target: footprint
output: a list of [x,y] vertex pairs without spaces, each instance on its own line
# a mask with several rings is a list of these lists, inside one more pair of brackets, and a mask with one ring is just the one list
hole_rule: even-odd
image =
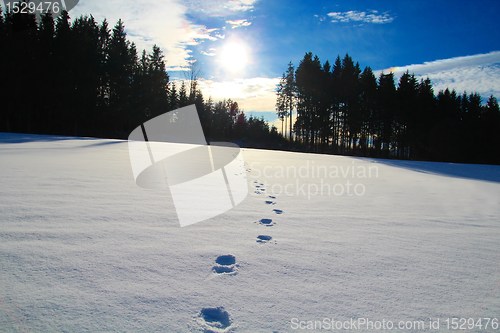
[[266,219],[262,219],[258,222],[262,225],[267,226],[273,226],[274,224],[272,219],[270,219],[264,218]]
[[283,214],[283,210],[277,209],[273,209],[273,212],[279,215]]
[[217,264],[212,267],[212,271],[217,274],[233,275],[237,274],[237,270],[238,266],[236,263],[236,259],[234,255],[229,254],[227,255],[222,255],[216,258],[215,262]]
[[222,255],[216,258],[216,263],[220,265],[233,265],[236,263],[236,259],[235,256],[228,254],[230,255]]
[[232,331],[232,321],[230,316],[228,312],[222,307],[208,308],[203,308],[200,312],[198,316],[199,317],[198,321],[201,327],[203,333],[214,333],[216,332],[221,333],[228,332]]
[[272,237],[267,235],[259,235],[258,237],[257,235],[257,239],[256,242],[261,243],[266,243],[272,240]]
[[269,205],[274,205],[277,203],[274,201],[270,200],[266,200],[265,203]]

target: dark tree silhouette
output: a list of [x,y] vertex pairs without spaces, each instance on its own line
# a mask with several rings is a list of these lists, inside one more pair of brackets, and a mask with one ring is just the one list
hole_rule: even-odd
[[[42,15],[37,24],[36,16],[23,14],[5,15],[0,10],[0,51],[2,91],[4,98],[0,113],[0,131],[7,131],[117,138],[125,138],[132,129],[151,118],[182,106],[196,104],[203,128],[209,139],[241,141],[247,145],[281,144],[283,140],[274,129],[263,125],[264,121],[247,118],[236,102],[229,99],[215,103],[210,99],[206,102],[196,80],[196,71],[192,71],[189,82],[171,82],[166,69],[164,55],[156,44],[149,53],[142,51],[139,56],[134,44],[128,41],[124,24],[120,19],[111,32],[105,19],[100,25],[90,16],[81,16],[71,21],[66,11],[54,22],[52,15]],[[250,135],[246,131],[257,131]]]
[[[287,109],[285,89],[287,85],[295,86],[297,119],[294,125],[296,140],[306,150],[391,158],[490,163],[499,163],[500,147],[498,134],[500,127],[500,113],[497,102],[493,95],[483,106],[481,96],[476,93],[459,95],[453,90],[446,89],[435,96],[431,82],[428,78],[418,81],[415,75],[406,72],[399,78],[397,86],[393,73],[381,73],[377,81],[371,68],[367,67],[362,71],[357,63],[347,54],[342,59],[338,55],[332,67],[327,60],[322,66],[318,57],[308,51],[300,62],[295,73],[295,83],[289,83],[285,78],[294,76],[284,74],[277,87],[277,101],[276,108],[279,119],[284,119],[287,113]],[[293,64],[289,64],[288,69],[293,68]]]
[[347,53],[343,58],[337,56],[333,65],[327,60],[323,63],[313,53],[307,52],[296,68],[290,61],[277,88],[276,111],[288,129],[288,141],[262,119],[247,117],[236,101],[229,99],[221,101],[206,100],[198,88],[197,71],[192,71],[188,81],[170,81],[162,51],[156,46],[139,54],[134,44],[128,41],[124,24],[120,19],[111,32],[105,19],[100,25],[90,16],[81,16],[72,21],[65,11],[54,21],[51,15],[42,15],[38,21],[34,15],[5,13],[0,12],[0,52],[2,91],[4,97],[0,111],[0,131],[125,138],[132,129],[145,121],[170,110],[196,103],[204,132],[209,140],[231,140],[247,146],[288,149],[395,158],[484,163],[500,163],[500,113],[497,99],[491,95],[484,105],[480,95],[446,89],[435,94],[430,79],[417,80],[409,71],[396,79],[392,73],[382,74],[377,79],[369,67],[362,69]]

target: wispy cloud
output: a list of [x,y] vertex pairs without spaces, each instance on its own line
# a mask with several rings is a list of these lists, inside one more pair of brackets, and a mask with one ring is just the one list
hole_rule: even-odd
[[206,51],[202,50],[198,51],[200,52],[200,54],[211,57],[216,56],[217,52],[216,54],[216,50],[215,48],[211,48]]
[[215,32],[214,37],[216,37],[218,39],[225,39],[226,36],[224,35],[226,34],[216,33]]
[[[193,61],[191,47],[207,41],[216,41],[224,38],[223,30],[216,27],[210,27],[200,24],[196,24],[188,18],[192,13],[201,12],[209,16],[215,16],[224,15],[228,17],[232,15],[240,15],[246,11],[252,10],[256,0],[191,0],[187,1],[173,0],[158,1],[154,0],[109,0],[105,1],[97,0],[86,0],[79,3],[70,13],[72,17],[77,17],[83,14],[92,14],[96,19],[101,20],[107,18],[110,25],[114,25],[120,18],[124,21],[126,30],[130,40],[136,44],[139,51],[143,49],[150,50],[154,44],[159,45],[164,52],[169,70],[187,70]],[[242,27],[246,24],[242,22]]]
[[360,23],[385,24],[393,22],[394,18],[388,12],[380,13],[376,10],[372,10],[368,11],[357,11],[335,12],[331,12],[326,15],[331,19],[331,22],[338,23],[347,23],[351,22]]
[[395,67],[384,70],[384,72],[393,72],[398,79],[406,70],[421,78],[429,77],[432,80],[435,91],[443,90],[447,88],[454,89],[458,92],[468,91],[469,92],[477,92],[485,98],[491,94],[500,99],[500,51],[495,51],[489,53],[458,57],[427,62],[399,67]]
[[318,19],[320,22],[324,22],[326,20],[325,16],[316,14],[313,16]]
[[245,19],[240,19],[238,20],[227,20],[226,23],[230,25],[232,29],[234,29],[242,27],[247,27],[251,25],[253,23]]
[[240,108],[246,111],[274,112],[276,99],[275,90],[280,78],[274,78],[256,77],[252,78],[240,79],[224,81],[218,81],[203,79],[199,81],[200,88],[206,97],[210,96],[215,100],[219,100],[230,97],[238,102]]
[[201,14],[205,16],[218,17],[228,17],[235,14],[242,13],[253,10],[255,4],[258,0],[185,0],[184,2],[190,9],[194,13]]

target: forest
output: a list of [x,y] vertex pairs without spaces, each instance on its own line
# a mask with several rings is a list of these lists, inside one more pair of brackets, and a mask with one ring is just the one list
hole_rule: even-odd
[[321,64],[319,57],[307,52],[296,68],[290,62],[278,85],[276,107],[277,115],[283,122],[289,140],[308,151],[350,155],[419,160],[500,164],[500,113],[497,99],[491,95],[484,105],[478,93],[458,93],[453,90],[446,89],[435,94],[430,79],[418,79],[407,71],[398,79],[391,73],[381,73],[377,79],[370,66],[363,69],[347,53],[342,59],[338,55],[332,66],[328,60]]
[[180,81],[171,81],[166,69],[166,62],[160,48],[155,46],[148,52],[139,52],[134,44],[127,39],[124,22],[120,20],[111,30],[106,20],[98,24],[92,16],[81,16],[71,21],[68,12],[64,12],[54,21],[52,14],[45,14],[38,21],[34,15],[24,14],[0,14],[0,53],[2,92],[2,105],[0,109],[0,131],[13,132],[126,139],[133,129],[144,122],[168,111],[195,103],[206,136],[209,141],[234,141],[244,146],[257,147],[273,147],[284,142],[283,138],[261,118],[247,117],[239,107],[237,102],[230,99],[215,102],[211,98],[205,99],[198,86],[196,76]]
[[296,68],[291,61],[277,86],[276,113],[283,123],[281,133],[261,118],[248,117],[231,98],[220,101],[204,98],[193,71],[187,80],[171,80],[166,70],[166,60],[160,48],[155,46],[149,51],[138,51],[135,44],[128,41],[124,23],[120,20],[111,29],[106,20],[99,23],[91,16],[81,16],[71,21],[67,11],[55,19],[48,13],[39,18],[28,14],[4,14],[0,12],[0,51],[2,99],[0,110],[0,131],[12,132],[126,139],[134,128],[151,118],[186,105],[196,104],[205,135],[209,141],[231,141],[245,147],[251,147],[401,159],[500,164],[500,112],[497,100],[493,95],[484,102],[479,94],[444,89],[436,94],[429,79],[419,79],[407,72],[397,79],[393,73],[381,73],[377,78],[370,67],[363,68],[347,54],[342,58],[338,56],[333,64],[307,52]]

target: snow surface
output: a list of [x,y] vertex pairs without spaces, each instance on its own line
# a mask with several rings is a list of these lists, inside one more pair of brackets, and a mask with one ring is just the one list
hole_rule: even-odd
[[[133,180],[126,141],[5,134],[0,134],[0,332],[291,332],[291,318],[303,320],[366,318],[373,320],[423,320],[452,317],[500,317],[500,166],[392,161],[247,149],[243,151],[251,195],[235,209],[199,224],[180,229],[170,193],[139,188]],[[358,185],[365,195],[315,193],[315,186],[305,190],[303,184],[330,188],[348,181]],[[306,170],[327,170],[328,174],[304,174]],[[359,170],[377,170],[369,177],[363,177]]]

